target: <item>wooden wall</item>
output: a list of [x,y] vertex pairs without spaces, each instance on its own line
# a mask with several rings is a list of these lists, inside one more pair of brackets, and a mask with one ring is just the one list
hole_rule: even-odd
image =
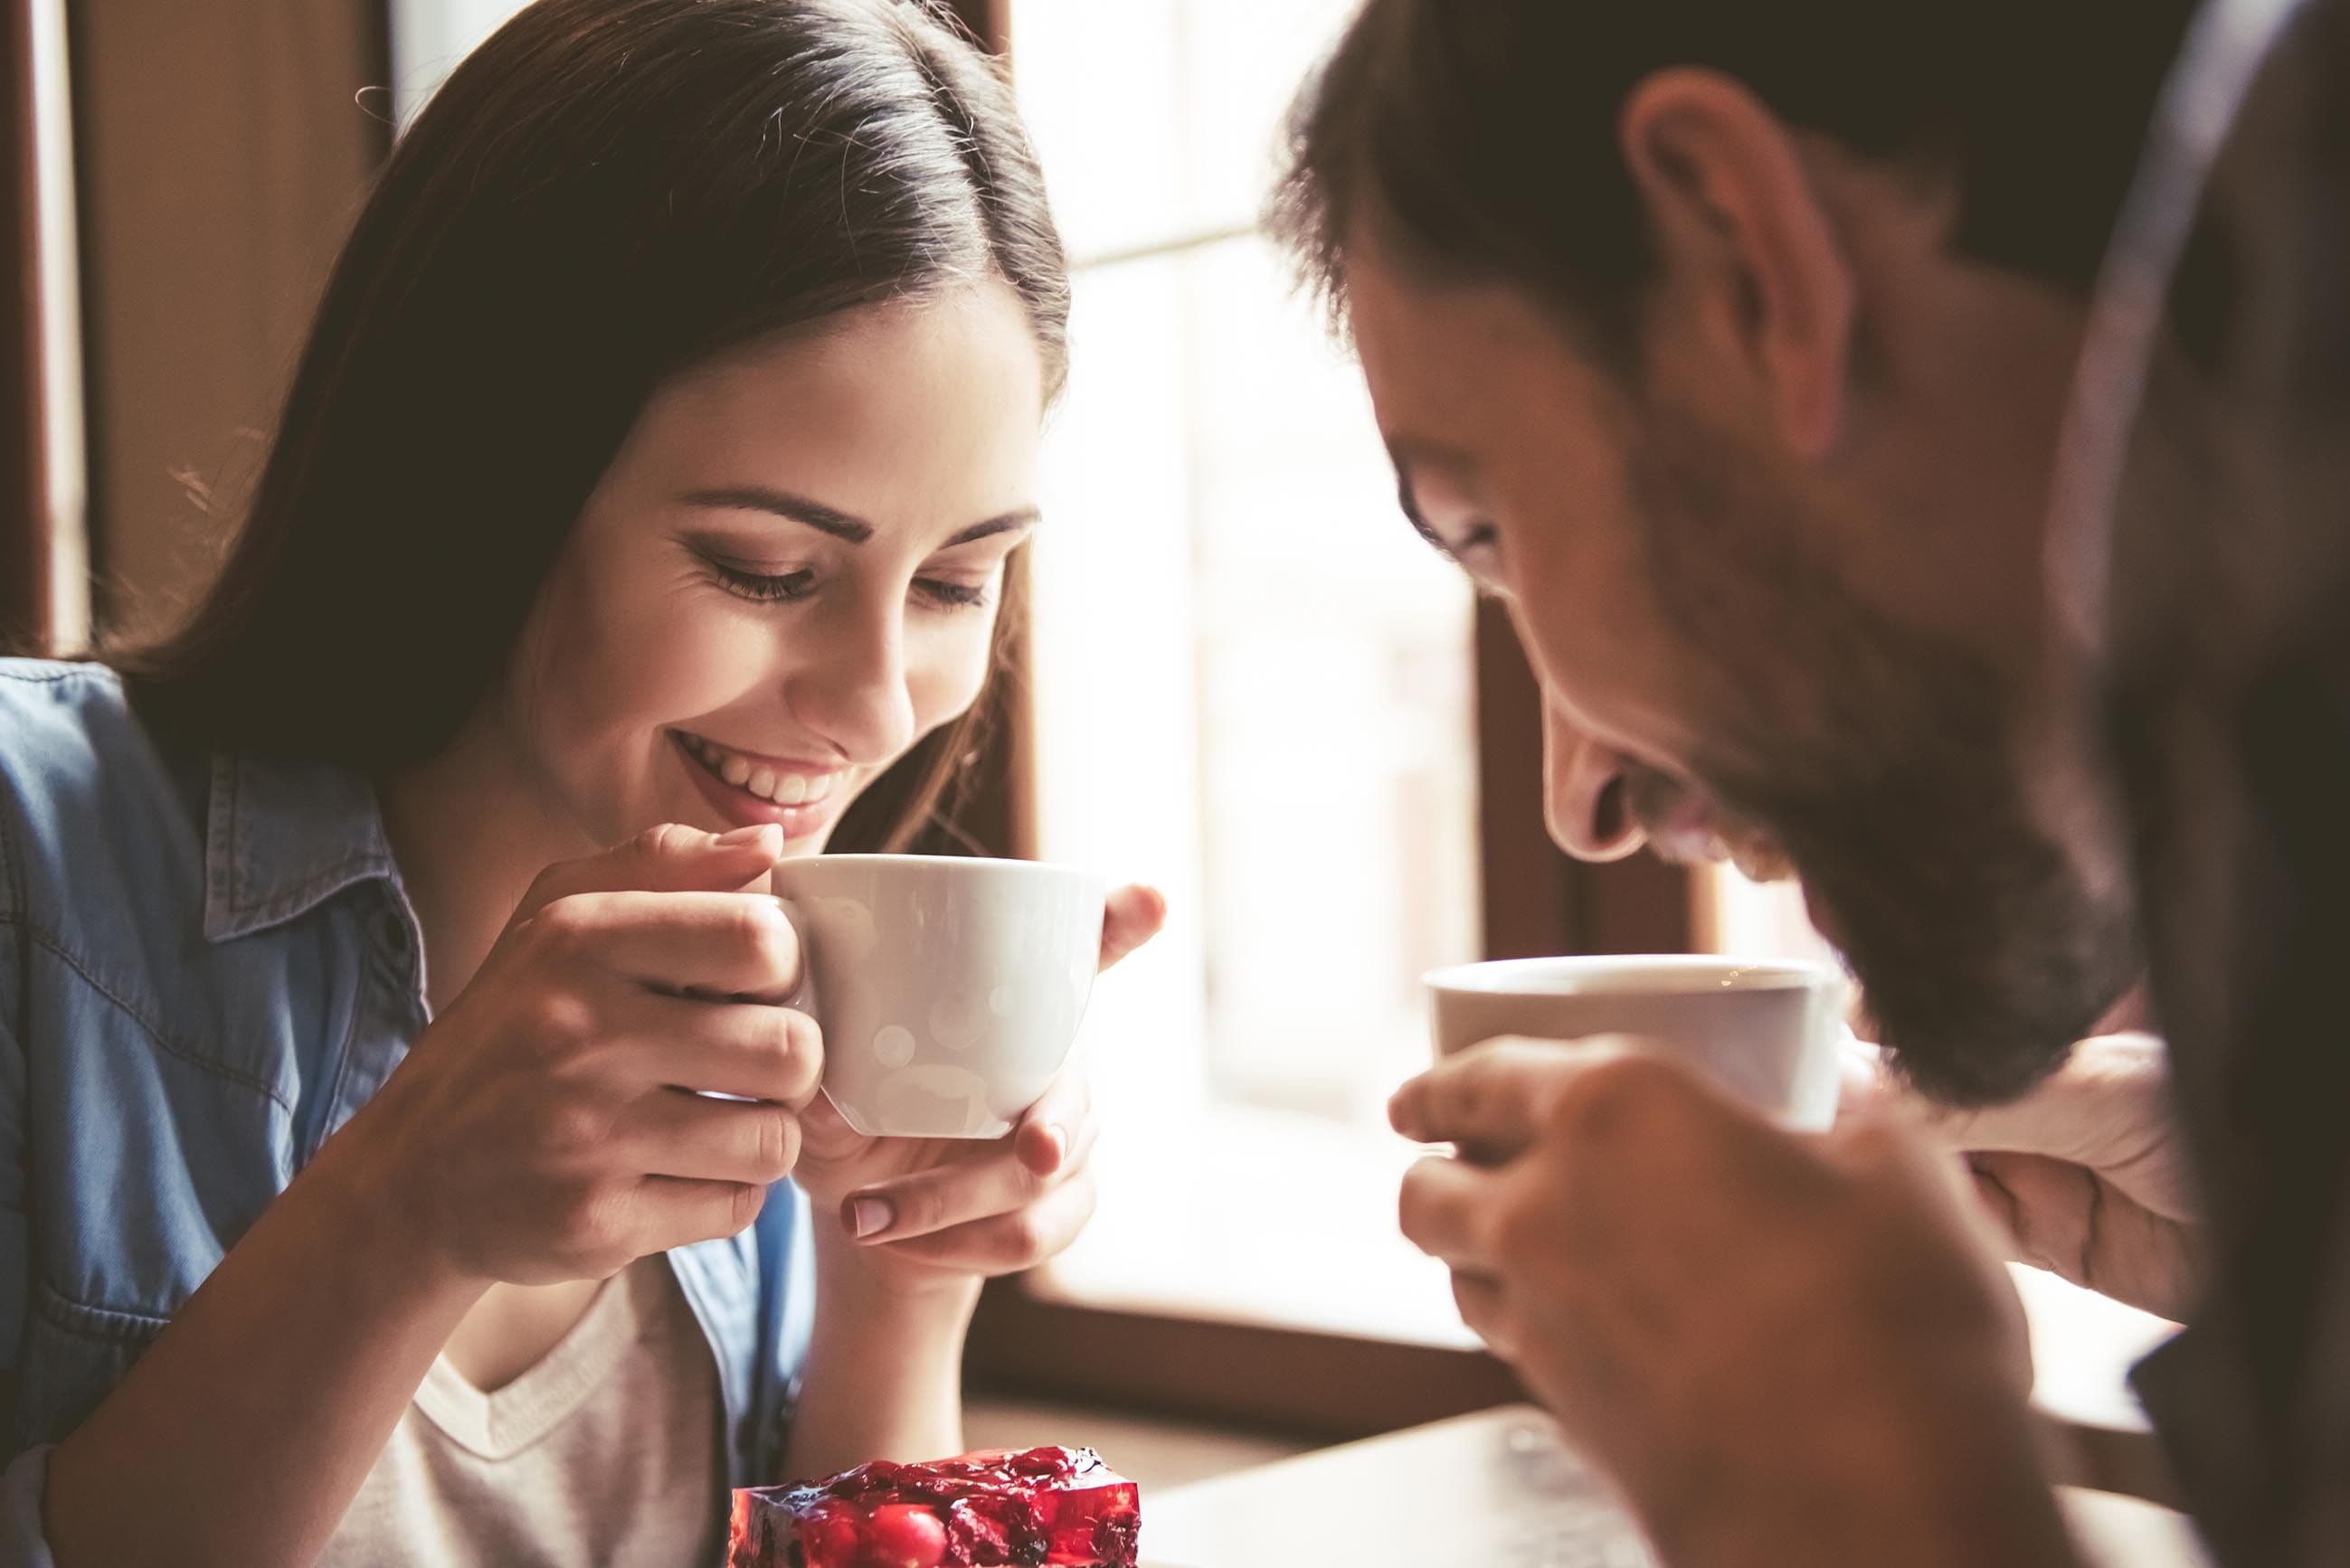
[[[386,26],[382,0],[112,0],[73,6],[72,57],[79,193],[93,545],[100,627],[116,634],[147,632],[167,622],[203,583],[241,485],[249,481],[314,302],[369,179],[389,147]],[[224,501],[216,517],[196,497],[209,491]]]

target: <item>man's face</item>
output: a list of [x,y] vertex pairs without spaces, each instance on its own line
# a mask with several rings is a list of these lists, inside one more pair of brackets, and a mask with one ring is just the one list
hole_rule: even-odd
[[[1895,1056],[1926,1089],[1961,1101],[2012,1096],[2053,1066],[2127,983],[2131,966],[2126,900],[2080,874],[2068,849],[2032,826],[2018,756],[2038,667],[2040,509],[2077,321],[2028,291],[2006,301],[1997,280],[1969,275],[1914,333],[1893,306],[1876,325],[1878,393],[1855,388],[1831,457],[1798,453],[1777,437],[1749,366],[1699,327],[1648,332],[1633,371],[1605,363],[1529,297],[1507,286],[1433,286],[1388,263],[1367,235],[1348,255],[1350,323],[1409,508],[1429,535],[1506,605],[1544,690],[1548,815],[1561,846],[1589,859],[1628,854],[1646,839],[1672,859],[1733,858],[1751,874],[1800,876],[1815,919],[1850,961]],[[1930,352],[1951,331],[1968,346],[1938,367]],[[1646,320],[1670,322],[1669,302],[1649,300]]]

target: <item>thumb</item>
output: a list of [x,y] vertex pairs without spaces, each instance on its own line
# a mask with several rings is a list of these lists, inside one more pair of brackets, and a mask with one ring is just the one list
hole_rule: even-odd
[[525,919],[558,899],[587,893],[629,891],[733,891],[743,889],[770,872],[782,856],[784,838],[780,826],[771,824],[757,825],[718,835],[678,824],[664,824],[649,829],[623,844],[594,856],[556,863],[541,873],[515,912],[515,920]]
[[1112,892],[1106,902],[1099,969],[1107,971],[1155,938],[1163,928],[1167,914],[1167,900],[1157,889],[1139,885],[1121,888]]

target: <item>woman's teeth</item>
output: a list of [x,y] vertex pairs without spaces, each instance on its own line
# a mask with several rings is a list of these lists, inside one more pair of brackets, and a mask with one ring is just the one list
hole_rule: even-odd
[[788,806],[814,805],[827,799],[841,775],[838,772],[820,774],[781,773],[700,737],[680,733],[686,749],[704,769],[729,784],[773,803]]

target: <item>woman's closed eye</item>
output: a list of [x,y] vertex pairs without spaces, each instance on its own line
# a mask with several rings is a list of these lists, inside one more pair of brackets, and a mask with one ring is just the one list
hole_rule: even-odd
[[917,577],[914,588],[939,607],[946,609],[969,609],[984,607],[991,602],[993,576],[988,579],[977,582],[963,581],[937,577]]
[[757,603],[786,603],[805,599],[815,590],[816,574],[810,567],[782,573],[760,572],[712,558],[707,564],[721,587],[740,597]]
[[[784,572],[769,572],[712,557],[704,557],[714,578],[724,590],[743,599],[760,604],[795,603],[812,597],[818,586],[816,570],[805,567]],[[951,610],[983,608],[991,602],[995,574],[977,581],[941,576],[919,576],[912,583],[915,594],[937,608]]]

